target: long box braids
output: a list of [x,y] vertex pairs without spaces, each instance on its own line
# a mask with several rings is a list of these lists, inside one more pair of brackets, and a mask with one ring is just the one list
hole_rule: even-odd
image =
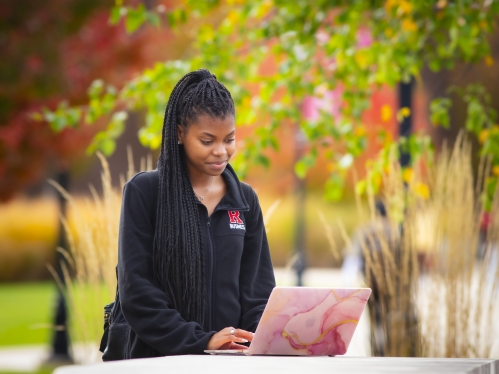
[[178,138],[177,124],[186,128],[201,115],[209,115],[215,118],[224,118],[228,115],[235,115],[234,103],[229,91],[205,68],[185,74],[175,86],[170,96],[166,109],[163,123],[161,148],[158,162],[159,182],[159,190],[153,256],[155,277],[167,296],[170,307],[175,308],[186,321],[195,321],[203,325],[205,309],[205,282],[203,248],[198,208],[196,198],[191,185],[185,160],[183,146],[177,144]]

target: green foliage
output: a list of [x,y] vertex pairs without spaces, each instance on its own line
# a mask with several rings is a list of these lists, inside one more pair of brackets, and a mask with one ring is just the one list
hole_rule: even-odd
[[75,127],[79,124],[82,111],[78,108],[73,108],[69,107],[67,101],[62,101],[58,106],[55,111],[50,111],[49,109],[45,108],[42,109],[42,113],[33,113],[33,119],[40,121],[44,120],[49,123],[52,130],[56,132],[60,131],[66,127]]
[[115,5],[112,9],[110,15],[110,23],[115,25],[118,24],[121,19],[125,18],[125,25],[127,32],[132,33],[139,29],[143,24],[148,23],[159,28],[164,20],[170,27],[175,28],[180,24],[185,23],[187,19],[187,14],[184,8],[175,9],[169,12],[166,12],[166,16],[162,15],[166,11],[165,7],[160,5],[156,10],[149,10],[141,3],[135,7],[131,6],[124,6],[121,1],[116,1]]
[[[486,210],[490,210],[499,174],[499,125],[497,125],[497,112],[491,106],[491,101],[490,94],[486,91],[484,87],[478,84],[470,84],[463,88],[457,87],[449,87],[448,93],[456,92],[466,104],[467,112],[465,126],[466,130],[477,137],[481,146],[480,154],[491,162],[491,166],[492,174],[487,181],[487,187],[485,190],[484,203]],[[449,98],[437,98],[432,102],[430,107],[431,113],[431,120],[436,125],[441,125],[447,128],[449,125],[449,116],[448,111],[452,103]]]
[[[328,197],[339,198],[344,176],[354,158],[362,154],[368,145],[361,117],[369,107],[372,90],[383,85],[391,86],[419,75],[425,64],[435,71],[452,68],[457,61],[474,63],[490,57],[490,49],[487,39],[499,10],[499,2],[477,2],[473,0],[462,0],[458,2],[440,1],[377,0],[373,1],[298,1],[268,0],[261,1],[229,0],[225,1],[185,0],[174,9],[158,8],[149,11],[142,6],[130,7],[118,0],[111,13],[111,21],[115,23],[124,18],[127,29],[132,32],[146,22],[156,25],[164,23],[179,30],[188,19],[196,37],[187,60],[159,63],[125,85],[115,96],[98,96],[103,102],[101,108],[91,96],[87,116],[87,123],[115,110],[143,108],[146,114],[146,123],[139,136],[142,143],[154,149],[159,146],[164,106],[175,82],[187,71],[203,67],[211,70],[232,92],[235,99],[239,125],[259,124],[254,138],[247,139],[234,164],[243,175],[250,161],[268,165],[268,159],[261,154],[267,147],[278,148],[275,131],[284,126],[297,126],[306,137],[310,150],[295,166],[296,175],[303,177],[314,163],[318,152],[324,149],[332,170],[326,188]],[[494,116],[484,105],[485,93],[475,88],[464,95],[468,108],[467,128],[474,133],[481,130]],[[431,102],[431,119],[436,125],[449,126],[448,110],[453,103],[447,97]],[[305,107],[309,98],[315,98],[316,116],[305,115]],[[97,143],[111,151],[106,132],[98,135]],[[56,130],[67,121],[58,122],[59,114],[48,119]],[[260,68],[264,62],[271,67],[264,71]],[[398,120],[405,116],[399,112]]]
[[440,125],[445,128],[449,128],[450,121],[449,116],[449,110],[452,104],[451,100],[447,98],[436,98],[431,102],[430,107],[430,116],[431,122],[435,125]]
[[311,153],[307,154],[298,161],[295,165],[295,171],[298,177],[303,178],[305,177],[308,170],[310,168],[315,164],[316,159],[317,155],[316,151]]
[[373,193],[377,193],[382,183],[384,176],[395,171],[393,167],[394,162],[398,161],[400,157],[400,152],[411,154],[411,164],[400,170],[403,173],[412,170],[413,165],[417,165],[422,159],[429,166],[431,166],[434,150],[432,142],[430,137],[418,134],[414,134],[408,137],[401,137],[398,142],[389,143],[382,149],[374,160],[369,160],[368,165],[368,172],[365,180],[360,181],[356,187],[356,192],[362,195],[368,192],[368,188]]
[[88,95],[90,100],[87,111],[85,117],[85,122],[88,124],[94,123],[98,119],[103,116],[108,114],[114,109],[116,100],[117,90],[113,86],[109,86],[105,87],[103,80],[95,80],[91,85],[88,90]]
[[116,139],[121,135],[124,130],[124,123],[128,116],[126,112],[120,111],[113,114],[111,119],[106,129],[97,133],[92,142],[87,149],[87,153],[90,154],[98,150],[107,156],[111,155],[114,151],[116,146]]

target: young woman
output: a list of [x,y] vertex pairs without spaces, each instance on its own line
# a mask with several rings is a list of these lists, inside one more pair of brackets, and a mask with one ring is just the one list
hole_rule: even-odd
[[229,162],[235,150],[235,113],[233,100],[229,92],[209,71],[203,69],[186,74],[177,84],[171,94],[165,114],[160,155],[156,170],[138,173],[125,185],[122,206],[119,236],[118,283],[122,314],[130,327],[127,335],[125,358],[135,358],[182,354],[198,354],[207,349],[245,349],[244,343],[250,342],[275,282],[261,210],[257,196],[250,186],[239,181]]

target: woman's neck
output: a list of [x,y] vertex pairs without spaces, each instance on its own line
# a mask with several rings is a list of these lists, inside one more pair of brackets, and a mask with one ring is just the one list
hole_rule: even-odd
[[212,176],[204,173],[196,172],[189,170],[189,178],[194,189],[195,188],[201,188],[206,187],[210,184],[213,183],[213,180],[219,178],[219,176]]

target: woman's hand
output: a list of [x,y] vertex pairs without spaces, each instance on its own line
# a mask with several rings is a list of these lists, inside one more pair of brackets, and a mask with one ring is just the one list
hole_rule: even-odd
[[242,343],[251,342],[254,334],[250,332],[240,329],[236,329],[232,327],[228,327],[221,330],[212,336],[208,343],[207,349],[210,350],[242,349],[248,349],[248,347],[236,343]]

